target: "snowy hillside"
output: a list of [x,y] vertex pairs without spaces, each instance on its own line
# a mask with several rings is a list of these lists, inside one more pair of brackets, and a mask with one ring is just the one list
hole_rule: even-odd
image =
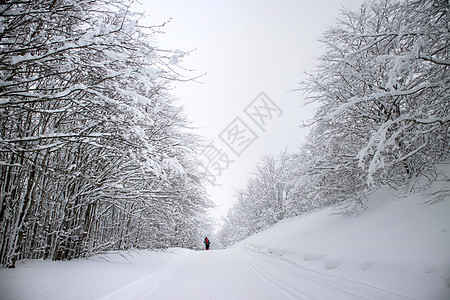
[[412,195],[406,198],[399,198],[385,190],[376,193],[371,196],[369,209],[358,216],[342,217],[330,208],[303,216],[284,220],[264,231],[252,236],[241,242],[237,246],[269,254],[276,255],[310,269],[358,281],[417,299],[450,299],[450,199],[431,205],[425,204],[427,198],[420,194]]
[[163,252],[144,251],[125,253],[113,253],[85,260],[79,259],[66,262],[31,260],[19,262],[16,269],[0,269],[0,299],[193,299],[408,299],[450,299],[450,217],[450,201],[446,200],[432,205],[424,204],[425,198],[420,194],[398,199],[387,191],[381,191],[371,196],[369,208],[358,216],[344,217],[332,209],[326,209],[304,216],[288,219],[225,250],[197,251],[173,249]]

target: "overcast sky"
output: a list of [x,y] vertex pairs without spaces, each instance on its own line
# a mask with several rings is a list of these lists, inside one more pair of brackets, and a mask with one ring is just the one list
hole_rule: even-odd
[[[177,84],[173,93],[185,107],[189,119],[198,129],[197,133],[212,141],[214,147],[233,161],[219,176],[215,173],[218,186],[207,189],[217,207],[210,212],[218,221],[233,204],[235,191],[244,186],[248,177],[263,154],[277,154],[285,149],[295,152],[304,141],[308,130],[300,127],[303,120],[312,119],[313,107],[302,107],[302,94],[294,91],[303,77],[303,72],[311,70],[314,64],[314,58],[319,56],[322,50],[318,40],[323,32],[334,24],[342,6],[357,8],[364,1],[358,0],[273,0],[269,1],[245,0],[212,1],[202,0],[142,0],[143,4],[139,9],[145,11],[150,16],[145,20],[150,26],[172,19],[164,28],[165,34],[157,37],[158,46],[167,49],[196,50],[181,61],[180,66],[195,70],[191,76],[207,73],[201,80],[202,84],[191,82]],[[230,136],[234,128],[238,132],[243,132],[242,136]],[[260,116],[250,113],[259,106]],[[263,91],[268,98],[256,98]]]

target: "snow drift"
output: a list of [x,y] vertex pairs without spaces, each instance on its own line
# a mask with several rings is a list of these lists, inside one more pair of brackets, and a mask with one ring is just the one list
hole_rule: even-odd
[[386,190],[381,190],[370,196],[368,209],[357,216],[343,217],[334,208],[329,208],[302,216],[283,220],[272,227],[240,242],[236,246],[282,257],[311,269],[358,281],[417,299],[450,299],[450,203],[449,199],[433,204],[426,204],[429,199],[425,193],[420,193],[401,198]]
[[371,196],[368,209],[358,215],[347,217],[338,214],[335,209],[329,208],[306,215],[284,220],[264,231],[247,238],[229,249],[213,251],[192,251],[184,249],[172,249],[162,252],[142,251],[125,253],[119,252],[94,257],[87,260],[78,259],[64,262],[29,260],[19,262],[16,269],[0,269],[0,299],[198,299],[202,298],[217,299],[333,299],[427,299],[439,300],[450,299],[450,203],[447,199],[431,205],[425,202],[429,199],[422,193],[399,198],[386,190],[381,190]]

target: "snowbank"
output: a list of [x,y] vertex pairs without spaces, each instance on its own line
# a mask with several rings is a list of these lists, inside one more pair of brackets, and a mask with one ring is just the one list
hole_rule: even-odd
[[248,238],[236,245],[292,261],[304,267],[361,282],[418,299],[450,299],[450,199],[430,205],[425,203],[429,199],[423,194],[413,194],[406,198],[397,197],[387,190],[381,190],[370,197],[368,209],[357,216],[344,217],[331,208],[302,216],[284,220],[272,227]]
[[56,261],[30,260],[22,261],[13,269],[0,269],[0,299],[4,300],[19,299],[97,299],[121,287],[146,277],[170,262],[178,250],[165,252],[143,251],[125,253],[123,252],[99,255],[89,259],[77,259],[70,261]]
[[172,249],[162,252],[143,251],[128,253],[112,253],[91,258],[62,262],[31,260],[18,262],[16,269],[0,269],[0,300],[21,299],[125,299],[129,300],[154,299],[297,299],[301,298],[328,299],[403,299],[450,300],[450,198],[431,205],[425,203],[428,199],[422,194],[415,194],[405,198],[399,198],[384,189],[372,195],[367,210],[356,216],[344,217],[331,208],[282,221],[274,226],[239,243],[230,249],[214,251],[192,251],[184,249]]

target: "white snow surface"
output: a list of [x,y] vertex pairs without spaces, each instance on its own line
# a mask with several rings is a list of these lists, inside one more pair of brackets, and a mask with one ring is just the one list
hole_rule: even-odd
[[419,193],[400,199],[384,189],[371,196],[369,208],[360,214],[348,217],[336,214],[336,210],[330,208],[282,221],[268,229],[252,236],[232,247],[224,250],[196,251],[181,249],[171,249],[162,252],[150,251],[118,252],[65,262],[34,260],[21,261],[15,269],[0,269],[0,299],[217,299],[428,299],[433,300],[450,299],[450,199],[431,205],[423,203],[428,199]]

